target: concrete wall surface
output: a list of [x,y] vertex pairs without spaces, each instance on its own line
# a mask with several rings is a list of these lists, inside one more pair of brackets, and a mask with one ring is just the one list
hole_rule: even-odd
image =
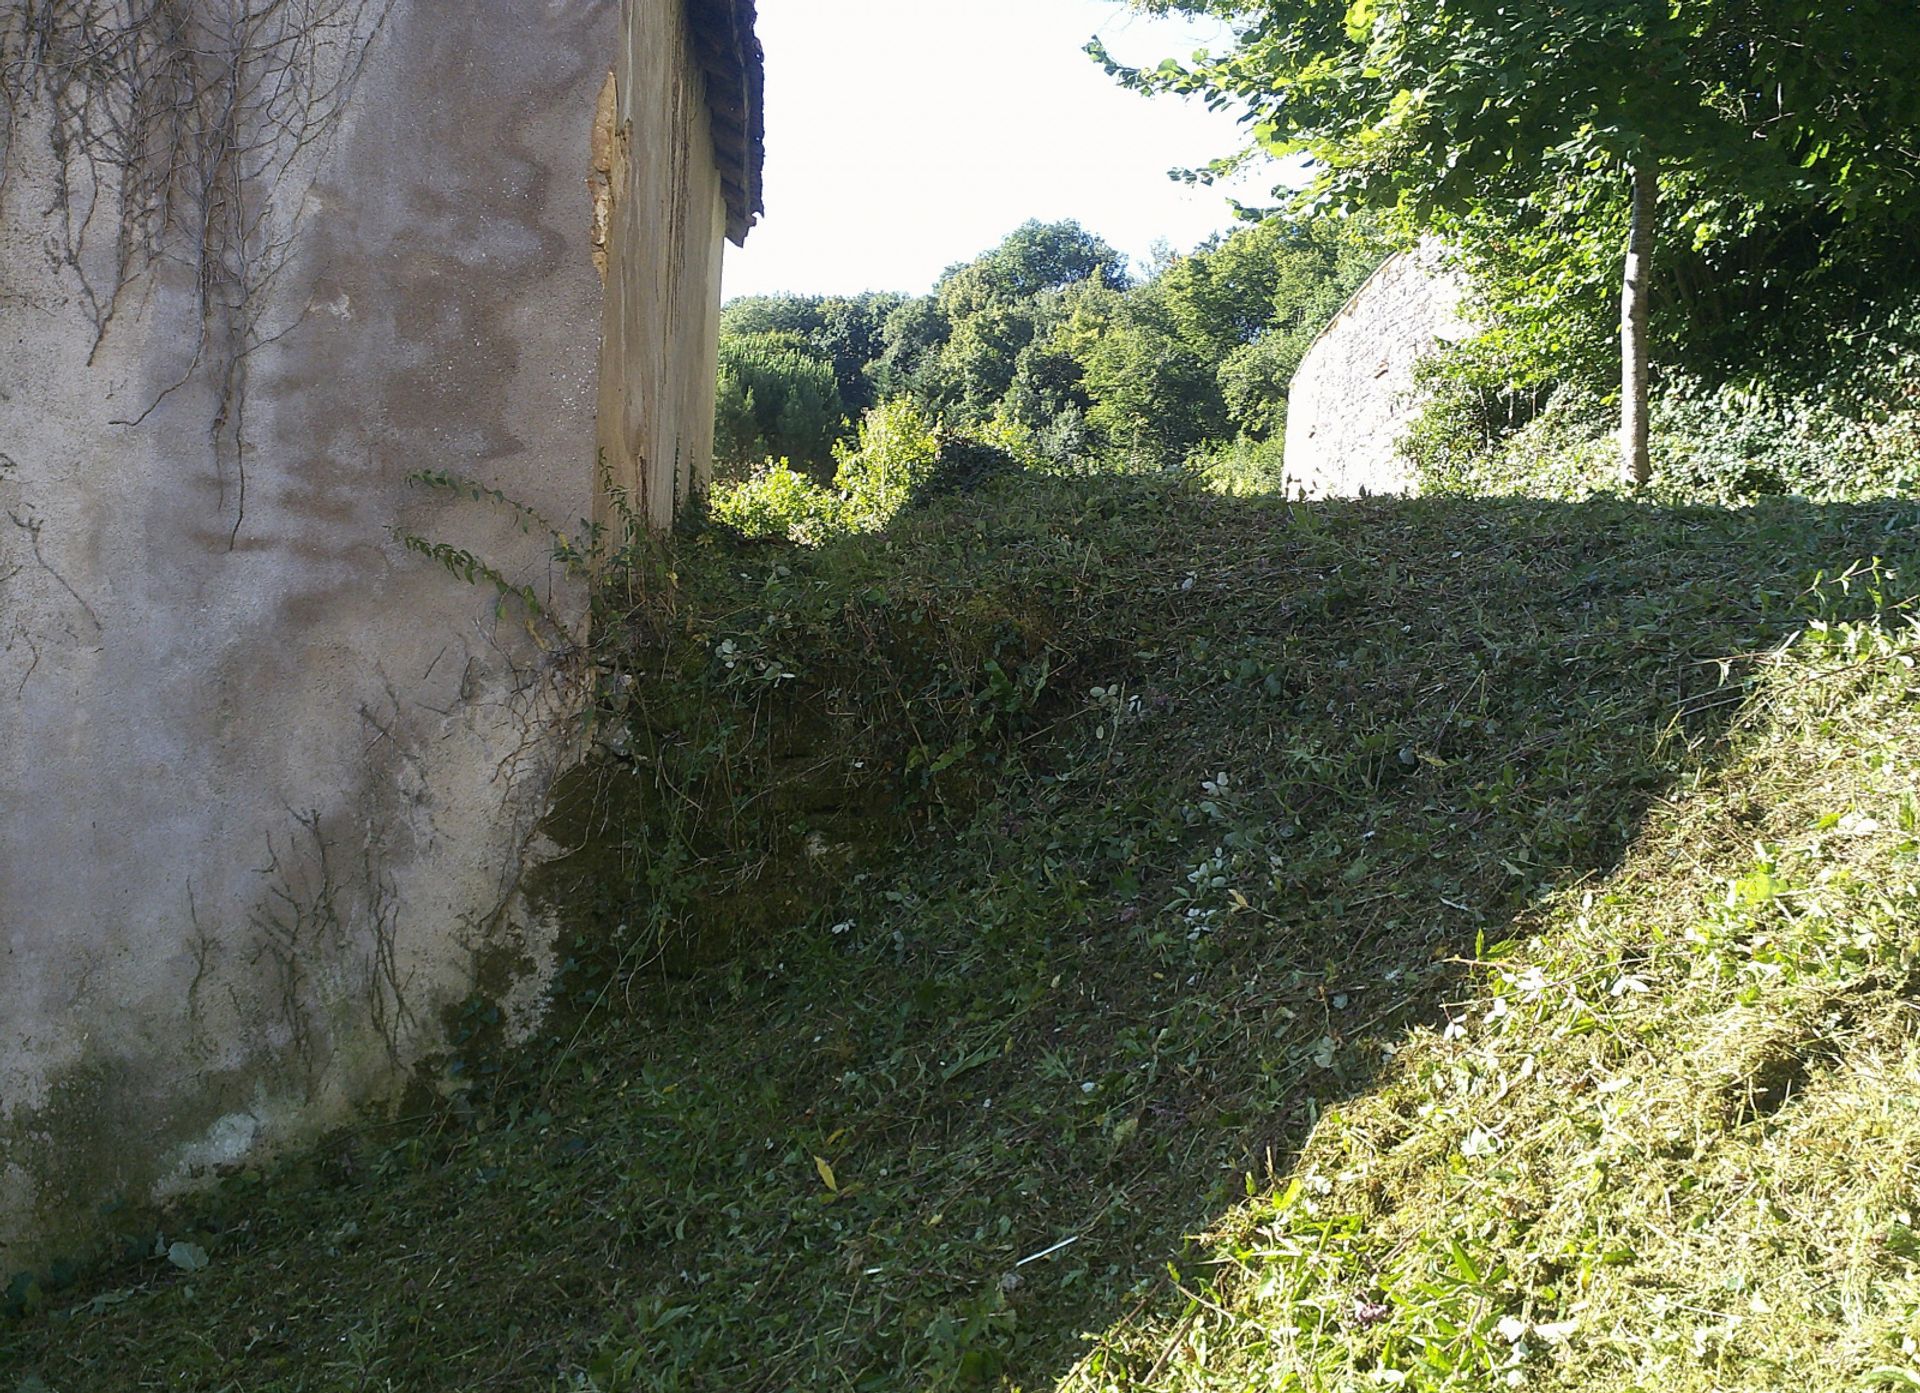
[[1408,492],[1411,482],[1406,464],[1395,446],[1420,407],[1415,384],[1415,365],[1440,343],[1464,337],[1471,329],[1460,313],[1463,282],[1445,266],[1441,247],[1431,242],[1389,258],[1350,298],[1305,354],[1290,386],[1284,464],[1287,489],[1313,498]]
[[[696,70],[676,40],[681,0],[394,0],[204,0],[164,7],[86,0],[0,15],[0,65],[12,104],[0,191],[0,1273],[73,1244],[103,1201],[141,1198],[336,1119],[438,1043],[439,1016],[493,967],[538,975],[543,949],[512,913],[522,856],[568,748],[583,597],[551,562],[551,539],[496,503],[407,481],[415,470],[468,476],[571,530],[593,509],[596,395],[619,411],[620,462],[674,448],[689,479],[709,445],[719,244]],[[594,264],[593,123],[609,69],[615,67],[626,196],[611,211],[608,369],[596,387],[604,299]],[[60,15],[132,27],[184,9],[198,26],[185,36],[130,30],[122,68],[75,87]],[[417,553],[422,545],[469,552],[544,599],[542,619]],[[124,119],[162,91],[186,117],[148,130]]]
[[[713,149],[704,78],[683,61],[691,42],[687,13],[680,6],[632,4],[611,83],[603,94],[595,146],[605,238],[605,302],[598,415],[601,485],[595,519],[614,532],[633,518],[666,525],[707,481],[713,443],[716,373],[693,375],[673,371],[679,362],[716,363],[722,254],[728,211],[715,162],[688,153]],[[667,140],[641,139],[649,131],[671,132]]]

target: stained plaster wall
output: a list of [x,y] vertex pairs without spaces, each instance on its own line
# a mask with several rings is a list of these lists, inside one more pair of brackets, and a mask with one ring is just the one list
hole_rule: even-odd
[[1441,343],[1462,337],[1469,331],[1460,309],[1463,283],[1446,266],[1441,248],[1432,242],[1389,258],[1340,310],[1303,357],[1289,390],[1284,466],[1287,489],[1314,498],[1409,492],[1413,480],[1395,446],[1420,408],[1414,368]]
[[[567,747],[582,596],[551,564],[549,540],[495,507],[406,482],[419,469],[470,475],[567,527],[592,509],[602,294],[591,253],[590,142],[596,98],[615,59],[624,70],[625,157],[645,191],[658,170],[697,161],[683,52],[664,46],[679,0],[627,0],[591,0],[501,5],[439,0],[352,0],[310,58],[314,91],[349,94],[323,130],[269,136],[286,157],[241,188],[261,272],[209,335],[202,276],[176,251],[130,282],[102,336],[88,298],[114,277],[116,174],[102,171],[102,222],[64,262],[61,206],[75,176],[53,156],[45,111],[26,105],[11,129],[0,202],[0,1273],[75,1244],[100,1203],[144,1196],[335,1119],[436,1043],[440,1008],[467,995],[488,959],[537,973],[544,949],[512,913],[522,854]],[[614,401],[629,402],[628,432],[670,379],[689,412],[710,392],[719,241],[706,196],[685,211],[684,252],[661,269],[640,219],[628,217],[613,282],[675,301],[678,331],[608,359]],[[547,601],[542,624],[406,549],[403,534],[471,550]],[[690,456],[706,442],[691,424],[680,429]]]
[[[691,50],[685,10],[679,5],[631,4],[614,76],[603,94],[595,148],[606,243],[606,288],[598,418],[601,483],[595,520],[617,532],[624,509],[655,524],[666,524],[706,484],[713,446],[715,374],[676,372],[676,363],[716,361],[721,268],[728,213],[720,177],[709,153],[713,146],[703,78],[683,57]],[[643,139],[650,130],[674,132],[670,140]]]

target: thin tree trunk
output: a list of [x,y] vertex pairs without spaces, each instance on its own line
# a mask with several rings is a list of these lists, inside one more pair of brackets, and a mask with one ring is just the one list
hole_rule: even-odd
[[1654,160],[1646,159],[1632,170],[1632,214],[1623,285],[1621,327],[1622,357],[1622,410],[1620,436],[1622,475],[1629,487],[1644,487],[1651,478],[1648,405],[1648,300],[1658,200],[1657,169]]

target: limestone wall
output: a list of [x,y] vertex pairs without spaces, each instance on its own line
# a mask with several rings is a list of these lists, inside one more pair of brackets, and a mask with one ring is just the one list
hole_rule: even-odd
[[[169,48],[162,36],[99,93],[55,90],[61,15],[112,23],[154,7],[77,0],[0,16],[0,55],[15,99],[0,191],[0,1271],[73,1244],[100,1203],[147,1193],[334,1118],[436,1042],[440,1014],[488,965],[538,973],[542,950],[510,912],[523,851],[566,749],[583,597],[552,564],[549,539],[494,504],[407,481],[415,470],[465,475],[571,528],[593,509],[596,398],[614,403],[632,454],[658,458],[670,437],[690,478],[708,446],[719,249],[699,75],[680,38],[681,0],[549,0],[534,6],[435,0],[259,0],[255,24],[234,26],[247,0],[201,0],[198,31]],[[613,206],[609,357],[601,364],[602,289],[593,263],[592,123],[609,68],[619,70],[620,150],[634,194]],[[226,126],[192,125],[165,181],[140,162],[173,135],[115,146],[108,117],[160,92],[204,98]],[[477,556],[543,600],[540,620],[408,548],[407,540]]]
[[1289,391],[1284,467],[1288,490],[1319,497],[1406,492],[1410,484],[1407,467],[1394,448],[1418,409],[1413,368],[1441,341],[1462,337],[1469,330],[1460,313],[1461,282],[1444,267],[1439,247],[1431,244],[1389,258],[1349,300],[1304,355]]

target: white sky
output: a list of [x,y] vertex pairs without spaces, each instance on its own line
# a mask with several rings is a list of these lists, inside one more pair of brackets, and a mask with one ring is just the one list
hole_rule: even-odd
[[[1136,16],[1116,0],[759,0],[759,30],[767,54],[765,216],[741,249],[727,247],[724,296],[782,292],[844,294],[869,289],[924,292],[943,268],[981,253],[1029,218],[1076,220],[1140,262],[1160,237],[1182,250],[1234,221],[1223,190],[1181,185],[1165,177],[1171,167],[1198,166],[1238,148],[1244,140],[1232,115],[1172,97],[1145,98],[1122,89],[1080,50],[1096,32],[1120,61],[1143,66],[1231,40],[1224,28]],[[1270,177],[1239,188],[1242,199],[1262,202]]]

